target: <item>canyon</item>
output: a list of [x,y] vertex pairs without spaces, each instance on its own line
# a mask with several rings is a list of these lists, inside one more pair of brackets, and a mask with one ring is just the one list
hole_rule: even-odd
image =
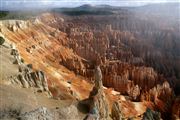
[[[20,91],[32,89],[45,96],[49,99],[56,102],[61,101],[67,104],[68,100],[77,102],[70,105],[70,109],[66,106],[60,112],[57,110],[48,110],[44,108],[33,109],[30,113],[23,114],[21,118],[26,119],[30,116],[35,116],[34,119],[39,118],[35,114],[46,112],[50,114],[48,119],[53,119],[52,114],[56,114],[61,119],[63,112],[70,111],[69,115],[63,117],[62,119],[71,119],[75,116],[86,117],[86,119],[95,119],[94,107],[99,111],[99,119],[111,119],[115,120],[128,119],[148,119],[150,113],[160,119],[180,119],[180,103],[179,99],[180,77],[180,36],[178,26],[179,22],[175,21],[173,25],[167,19],[161,22],[162,18],[158,18],[154,17],[150,19],[145,15],[139,15],[138,12],[134,13],[128,9],[113,9],[112,14],[104,15],[104,11],[96,15],[92,14],[88,15],[76,15],[63,12],[56,10],[44,13],[27,20],[0,20],[0,34],[6,41],[3,47],[1,45],[1,56],[5,62],[13,59],[12,63],[1,62],[5,67],[1,71],[2,86],[10,85],[23,87],[17,89]],[[83,109],[90,108],[90,113],[77,113],[76,104],[89,101],[90,99],[90,104]],[[93,6],[82,6],[86,10]],[[72,111],[74,116],[68,117]],[[11,69],[5,66],[11,66]]]

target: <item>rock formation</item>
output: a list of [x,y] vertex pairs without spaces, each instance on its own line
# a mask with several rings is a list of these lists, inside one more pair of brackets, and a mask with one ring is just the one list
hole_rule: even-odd
[[154,102],[155,106],[156,109],[161,112],[161,115],[163,116],[163,120],[165,118],[170,119],[171,115],[166,113],[171,113],[171,109],[173,104],[174,98],[175,97],[173,91],[172,93],[172,89],[167,81],[162,84],[163,85],[158,85],[154,87],[148,91],[142,93],[141,96],[141,101],[150,101]]
[[27,88],[30,87],[35,87],[39,88],[40,91],[49,91],[47,81],[47,79],[42,71],[35,71],[37,72],[32,72],[24,74],[19,74],[18,78],[21,82],[23,87]]
[[33,67],[32,64],[30,64],[26,65],[22,60],[23,60],[20,55],[19,52],[14,44],[11,44],[11,54],[14,58],[14,62],[12,63],[17,64],[18,64],[19,68],[19,75],[16,77],[14,77],[10,78],[12,83],[18,84],[25,88],[34,87],[38,88],[38,91],[44,91],[48,92],[48,93],[51,97],[51,94],[48,87],[47,79],[43,71],[38,71],[40,70],[34,71],[32,67]]
[[123,117],[121,111],[119,102],[114,102],[112,107],[111,116],[113,120],[122,120]]
[[140,95],[140,89],[138,85],[137,85],[133,87],[132,87],[129,92],[129,96],[132,97],[133,100],[136,100]]
[[101,70],[99,66],[98,65],[95,69],[95,79],[94,84],[95,82],[93,89],[90,93],[90,95],[88,99],[89,100],[90,112],[89,111],[90,115],[88,115],[87,119],[89,119],[89,117],[92,117],[91,114],[95,114],[96,115],[96,119],[107,119],[109,116],[108,104],[106,96],[103,90],[102,79],[102,75]]

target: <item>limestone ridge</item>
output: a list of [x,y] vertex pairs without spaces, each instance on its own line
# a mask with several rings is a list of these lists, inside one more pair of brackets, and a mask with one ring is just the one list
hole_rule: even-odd
[[91,91],[89,96],[90,104],[89,103],[90,107],[90,111],[88,116],[87,119],[89,119],[94,115],[95,115],[94,118],[97,119],[107,119],[108,117],[109,112],[108,109],[108,104],[105,93],[104,94],[102,80],[102,75],[101,70],[99,66],[96,66],[94,75],[95,77],[95,82],[94,82],[95,84],[92,91]]
[[44,72],[39,70],[35,71],[34,72],[32,64],[25,65],[27,64],[23,63],[24,61],[21,57],[19,53],[14,44],[11,44],[11,55],[15,56],[14,57],[14,61],[13,64],[18,64],[19,68],[19,74],[16,76],[10,78],[11,82],[11,83],[16,84],[18,84],[25,88],[34,87],[38,88],[39,93],[40,92],[44,91],[48,92],[49,96],[51,96],[51,94],[48,88],[47,80],[46,76]]

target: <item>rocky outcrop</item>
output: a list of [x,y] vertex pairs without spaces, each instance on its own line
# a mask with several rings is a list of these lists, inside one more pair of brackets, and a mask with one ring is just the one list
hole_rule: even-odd
[[112,87],[123,94],[129,94],[130,96],[134,96],[136,93],[136,97],[140,95],[140,91],[146,91],[152,88],[158,84],[162,84],[163,81],[165,81],[165,79],[157,74],[154,70],[153,68],[147,67],[137,67],[133,65],[127,64],[129,63],[125,63],[118,61],[113,61],[115,62],[110,62],[110,63],[103,66],[102,67],[103,81],[104,85],[108,87]]
[[39,71],[34,71],[36,72],[32,72],[24,74],[19,74],[18,78],[21,82],[23,87],[27,88],[30,87],[35,87],[39,88],[40,91],[49,91],[47,81],[47,79],[44,73],[45,72]]
[[32,69],[26,66],[23,67],[23,70],[22,68],[22,64],[20,67],[22,71],[17,77],[18,78],[11,79],[11,82],[15,84],[18,84],[25,88],[33,87],[38,89],[37,90],[38,92],[42,92],[44,91],[48,93],[49,97],[51,97],[52,96],[50,91],[49,90],[48,86],[47,79],[43,71],[36,71],[30,70]]
[[88,99],[89,100],[89,104],[88,104],[90,109],[90,113],[89,111],[90,115],[86,118],[92,117],[91,114],[95,115],[96,117],[96,119],[107,119],[109,116],[109,111],[108,102],[105,94],[103,90],[102,77],[102,75],[101,70],[99,66],[97,66],[95,70],[95,84],[92,91],[91,90],[90,95]]
[[21,29],[24,29],[28,27],[28,23],[26,21],[18,20],[10,20],[6,21],[3,21],[3,25],[6,27],[11,31],[16,32]]
[[18,84],[25,88],[34,87],[38,88],[39,93],[40,92],[44,91],[48,92],[51,97],[51,94],[48,87],[47,79],[43,71],[38,70],[36,71],[33,70],[33,65],[31,64],[26,65],[20,55],[14,44],[11,44],[11,54],[14,58],[14,62],[12,63],[17,64],[18,64],[19,68],[19,75],[16,77],[12,77],[11,80],[12,83]]
[[171,114],[170,116],[172,105],[173,105],[174,97],[175,97],[172,89],[167,81],[162,84],[163,85],[158,85],[148,91],[144,92],[142,92],[141,97],[141,101],[150,101],[154,102],[155,106],[156,109],[161,112],[161,114],[164,120],[165,119],[171,119]]
[[113,120],[122,120],[123,116],[121,112],[120,105],[118,101],[117,101],[113,103],[112,107],[111,116]]
[[130,98],[131,96],[133,100],[137,100],[137,99],[140,95],[140,89],[138,85],[133,86],[135,87],[130,88],[129,94]]
[[14,59],[13,65],[14,64],[16,64],[21,65],[22,63],[22,59],[17,49],[16,48],[15,44],[11,44],[11,55],[13,55]]

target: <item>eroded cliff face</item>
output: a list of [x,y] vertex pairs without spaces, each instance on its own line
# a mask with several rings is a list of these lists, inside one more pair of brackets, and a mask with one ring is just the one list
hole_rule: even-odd
[[[5,38],[14,43],[19,51],[20,56],[21,55],[25,62],[29,64],[33,64],[33,69],[36,70],[40,70],[44,71],[47,76],[47,80],[49,89],[55,97],[56,96],[60,96],[61,92],[60,91],[71,94],[70,91],[80,91],[78,92],[80,93],[76,92],[76,97],[79,99],[86,98],[84,97],[88,96],[88,91],[90,90],[91,86],[90,84],[81,78],[77,77],[76,76],[75,74],[64,67],[64,66],[71,67],[71,69],[69,70],[74,70],[74,71],[84,67],[82,63],[82,58],[78,56],[70,49],[65,46],[63,46],[63,42],[67,41],[67,39],[66,34],[59,31],[57,31],[58,36],[57,37],[57,38],[52,36],[51,34],[57,30],[53,28],[45,25],[37,19],[35,20],[23,21],[23,25],[27,26],[25,27],[19,27],[22,21],[2,21],[1,30],[1,31]],[[9,26],[13,26],[17,28],[16,31],[12,30]],[[84,83],[84,85],[75,84],[80,82]],[[70,80],[71,84],[67,82]],[[74,87],[78,85],[80,87]]]
[[[81,100],[89,97],[89,94],[93,87],[92,82],[94,79],[94,72],[95,64],[99,64],[102,71],[102,81],[104,86],[109,87],[103,91],[103,95],[97,96],[97,99],[104,100],[99,98],[104,97],[104,91],[110,103],[109,108],[115,109],[112,114],[116,113],[119,109],[122,114],[117,118],[125,118],[138,117],[144,113],[147,107],[154,109],[158,109],[163,114],[169,113],[174,100],[174,86],[177,82],[177,75],[173,83],[167,76],[173,72],[170,70],[167,75],[163,75],[164,71],[166,71],[166,67],[162,69],[169,62],[167,61],[162,63],[162,66],[154,67],[155,64],[158,64],[164,57],[160,51],[155,52],[153,45],[147,46],[148,42],[146,43],[138,39],[137,35],[130,31],[124,30],[113,29],[111,24],[100,26],[84,22],[76,22],[79,18],[76,20],[67,18],[63,18],[57,14],[46,13],[33,20],[21,21],[16,20],[10,21],[1,21],[0,25],[1,27],[0,31],[4,36],[7,39],[16,44],[20,54],[26,63],[33,64],[33,70],[38,72],[32,72],[21,76],[21,82],[24,79],[30,79],[34,76],[39,79],[38,76],[43,77],[43,72],[46,75],[47,83],[48,89],[52,94],[54,98],[63,99],[69,98],[64,94],[68,94],[74,98]],[[162,58],[157,63],[153,62],[158,58]],[[118,101],[119,102],[114,104],[114,101]],[[122,95],[128,96],[126,98]],[[117,107],[118,104],[120,108]]]

